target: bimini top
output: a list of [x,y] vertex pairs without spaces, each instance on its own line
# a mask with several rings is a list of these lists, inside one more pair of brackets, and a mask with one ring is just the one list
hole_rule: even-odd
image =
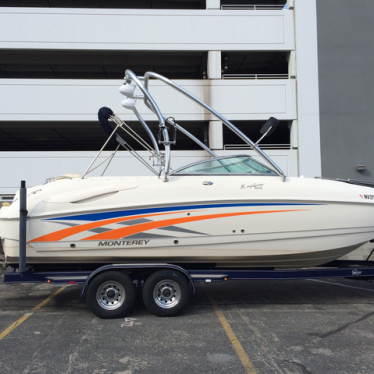
[[[119,147],[123,147],[148,168],[152,172],[160,178],[163,174],[164,182],[168,182],[168,175],[187,175],[218,174],[222,175],[239,174],[279,175],[284,181],[286,177],[281,169],[258,147],[258,143],[266,136],[273,132],[279,121],[272,117],[265,123],[260,131],[262,136],[255,144],[243,133],[229,121],[220,114],[196,97],[172,81],[156,73],[146,72],[144,77],[139,77],[129,70],[125,71],[125,84],[119,88],[120,93],[127,97],[122,102],[122,106],[133,111],[150,138],[152,144],[148,143],[141,137],[127,124],[114,114],[110,108],[104,107],[100,109],[98,115],[100,123],[107,135],[108,139],[87,169],[82,178],[102,164],[94,167],[95,162],[108,143],[115,140],[118,144],[116,149],[103,163],[108,162],[102,175],[104,174]],[[244,155],[224,157],[218,157],[213,151],[184,128],[176,123],[173,117],[165,118],[149,92],[148,85],[150,78],[160,80],[187,97],[207,110],[216,117],[255,151],[268,164],[270,168],[248,156]],[[194,141],[213,158],[189,165],[174,171],[171,168],[171,157],[170,146],[176,144],[176,131],[181,132]],[[136,108],[136,100],[143,100],[145,105],[155,114],[159,122],[159,130],[157,140]],[[116,132],[121,129],[151,154],[152,163],[150,163],[138,153]],[[141,95],[134,95],[135,88],[140,88]],[[164,146],[164,151],[160,152],[159,146]],[[117,125],[114,129],[109,121]],[[170,129],[165,126],[170,125]]]

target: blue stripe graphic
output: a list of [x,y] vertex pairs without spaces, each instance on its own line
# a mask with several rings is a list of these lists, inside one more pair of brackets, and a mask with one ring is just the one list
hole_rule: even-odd
[[193,210],[211,208],[245,207],[262,206],[266,207],[271,206],[298,206],[325,205],[323,204],[310,204],[288,203],[236,203],[234,204],[213,204],[195,205],[191,205],[171,207],[167,207],[149,208],[128,210],[109,212],[95,213],[78,215],[55,218],[45,219],[48,220],[66,220],[89,221],[96,221],[108,219],[112,218],[125,217],[135,215],[140,215],[154,213],[166,212],[170,212],[182,210]]

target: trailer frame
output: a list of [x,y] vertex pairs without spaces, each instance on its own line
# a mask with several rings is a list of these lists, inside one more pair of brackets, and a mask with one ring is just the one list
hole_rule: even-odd
[[[121,291],[121,282],[113,280],[111,285],[106,288],[101,301],[112,300],[108,295],[112,295],[116,292],[118,287],[123,294],[120,302],[124,303],[125,294],[134,294],[132,288],[147,288],[147,280],[164,274],[165,280],[158,282],[156,288],[148,290],[148,295],[142,294],[147,308],[159,316],[172,316],[180,313],[187,304],[189,299],[188,287],[193,293],[197,292],[194,283],[199,282],[209,283],[233,280],[282,280],[336,278],[345,278],[370,281],[374,280],[374,261],[369,261],[374,249],[365,261],[353,261],[337,260],[312,268],[286,269],[275,269],[271,268],[261,269],[256,268],[248,269],[229,268],[225,269],[215,268],[211,265],[205,269],[197,268],[190,264],[186,265],[163,263],[137,263],[109,264],[88,270],[76,265],[77,270],[70,270],[62,271],[51,268],[41,271],[31,266],[27,266],[26,249],[26,221],[27,217],[26,190],[26,182],[21,180],[20,201],[19,266],[13,266],[12,271],[4,273],[4,284],[31,283],[74,284],[82,284],[81,297],[86,296],[92,282],[97,282],[100,276],[104,279],[109,274],[126,277],[128,284],[133,284],[129,289]],[[102,311],[93,310],[94,297],[91,291],[91,300],[88,304],[92,311],[101,318],[115,318],[123,315],[124,311],[110,314],[110,305]],[[176,293],[180,291],[180,298],[176,304],[172,302],[171,293]],[[133,299],[125,309],[126,313],[131,307]],[[100,296],[96,290],[96,301],[99,302]],[[159,296],[155,294],[158,286]],[[181,289],[184,289],[183,301]],[[155,303],[152,305],[152,296]],[[105,282],[110,284],[111,280]],[[165,302],[165,307],[161,304]]]

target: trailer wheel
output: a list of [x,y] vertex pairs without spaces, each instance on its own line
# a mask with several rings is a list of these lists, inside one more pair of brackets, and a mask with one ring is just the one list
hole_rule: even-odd
[[190,298],[190,289],[188,280],[184,275],[177,271],[162,270],[154,273],[146,280],[143,290],[143,296],[144,304],[150,312],[160,317],[168,317],[178,315],[184,310],[188,303]]
[[132,307],[135,297],[135,288],[130,277],[126,274],[120,271],[106,271],[94,277],[88,286],[86,301],[89,308],[98,317],[105,319],[119,318],[124,316]]

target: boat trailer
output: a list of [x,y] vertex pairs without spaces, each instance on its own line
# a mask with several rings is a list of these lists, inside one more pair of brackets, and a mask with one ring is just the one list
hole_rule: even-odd
[[[165,263],[144,263],[114,264],[101,266],[93,270],[88,270],[75,265],[76,270],[61,271],[50,269],[43,271],[39,271],[31,266],[27,266],[26,249],[26,222],[27,218],[26,189],[26,183],[22,180],[20,192],[20,221],[19,244],[19,267],[13,267],[12,272],[4,272],[4,283],[40,283],[63,284],[83,284],[81,296],[85,295],[89,306],[93,313],[102,318],[115,318],[123,316],[131,307],[135,296],[135,287],[143,289],[143,298],[148,310],[159,316],[172,316],[180,313],[187,305],[191,291],[195,292],[195,282],[220,282],[232,280],[280,280],[303,279],[336,278],[345,278],[370,281],[374,280],[374,261],[369,260],[374,251],[372,250],[366,261],[352,261],[336,260],[313,268],[287,269],[197,269],[191,267]],[[131,300],[126,303],[124,295]]]

